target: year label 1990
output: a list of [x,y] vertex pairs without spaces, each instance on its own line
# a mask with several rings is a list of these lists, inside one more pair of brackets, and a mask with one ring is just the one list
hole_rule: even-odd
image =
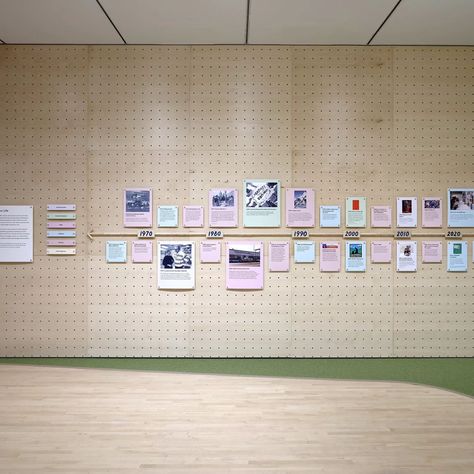
[[214,239],[219,239],[224,237],[224,234],[222,230],[209,230],[207,234],[207,238]]
[[145,239],[149,238],[153,238],[155,237],[154,232],[153,230],[140,230],[137,235],[138,238],[141,238]]
[[356,239],[360,238],[360,231],[358,230],[346,230],[343,235],[343,238],[348,239]]
[[445,235],[445,238],[462,238],[462,232],[458,230],[448,230]]
[[292,238],[295,239],[305,239],[309,238],[309,232],[310,231],[302,229],[304,230],[293,230],[292,234]]
[[397,239],[410,239],[411,237],[411,232],[408,230],[397,230],[394,237]]

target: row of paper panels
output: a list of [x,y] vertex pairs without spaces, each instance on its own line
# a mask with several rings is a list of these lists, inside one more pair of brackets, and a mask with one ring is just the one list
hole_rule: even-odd
[[[262,289],[264,270],[264,243],[260,241],[236,241],[225,243],[226,283],[227,289]],[[195,243],[188,241],[159,241],[157,250],[158,262],[158,287],[162,289],[191,289],[195,287],[195,276],[196,260]],[[345,246],[345,271],[350,272],[365,272],[367,267],[367,246],[365,241],[346,241]],[[414,241],[396,241],[396,263],[398,272],[416,272],[418,263],[418,243]],[[319,243],[319,266],[321,272],[341,272],[341,243],[336,241]],[[269,259],[268,270],[286,272],[290,270],[290,241],[275,241],[269,243],[268,253]],[[462,272],[468,270],[468,244],[464,241],[452,241],[447,243],[447,271]],[[316,262],[316,246],[314,241],[293,241],[295,264],[311,264]],[[153,263],[153,242],[149,240],[135,240],[131,242],[133,263]],[[127,263],[127,241],[106,241],[106,263]],[[371,263],[392,263],[392,241],[371,241]],[[422,263],[442,263],[443,245],[442,241],[421,241]],[[200,243],[200,263],[221,263],[221,242],[205,240]],[[472,252],[474,260],[474,241]]]
[[[281,227],[281,211],[282,205],[280,180],[244,180],[243,195],[243,227]],[[286,188],[285,198],[286,206],[286,227],[312,227],[316,226],[315,215],[316,192],[310,188]],[[210,190],[208,207],[210,227],[237,227],[239,222],[238,190],[234,188],[215,188]],[[125,189],[124,194],[124,227],[152,227],[152,189]],[[448,227],[474,227],[474,188],[457,188],[448,190]],[[396,227],[412,228],[418,226],[418,202],[416,197],[396,197]],[[367,208],[366,197],[346,197],[345,210],[345,227],[363,228],[367,226]],[[421,205],[422,227],[439,228],[443,226],[443,203],[441,197],[423,197]],[[341,226],[341,205],[320,205],[319,226],[336,228]],[[392,207],[388,205],[377,205],[370,208],[371,226],[377,228],[390,228],[392,224]],[[172,205],[160,205],[157,209],[157,227],[177,227],[179,223],[178,206]],[[183,227],[204,227],[204,207],[200,205],[183,206]]]

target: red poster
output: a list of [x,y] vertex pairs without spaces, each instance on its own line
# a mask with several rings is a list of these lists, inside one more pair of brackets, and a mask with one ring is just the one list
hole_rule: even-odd
[[352,202],[352,210],[354,211],[358,211],[360,210],[359,201],[358,199],[354,199]]

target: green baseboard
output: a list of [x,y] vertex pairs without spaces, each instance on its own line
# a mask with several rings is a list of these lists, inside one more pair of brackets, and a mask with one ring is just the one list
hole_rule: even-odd
[[0,358],[0,363],[51,366],[101,368],[196,373],[227,374],[259,376],[298,377],[333,379],[380,380],[399,381],[430,385],[474,396],[474,358],[394,358],[372,359],[283,359],[279,358],[259,359],[239,359],[143,358]]

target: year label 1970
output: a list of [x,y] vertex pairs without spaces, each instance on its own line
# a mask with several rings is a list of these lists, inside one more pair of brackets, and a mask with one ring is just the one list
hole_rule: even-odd
[[137,235],[138,238],[147,239],[151,239],[155,237],[154,231],[152,230],[140,230]]

